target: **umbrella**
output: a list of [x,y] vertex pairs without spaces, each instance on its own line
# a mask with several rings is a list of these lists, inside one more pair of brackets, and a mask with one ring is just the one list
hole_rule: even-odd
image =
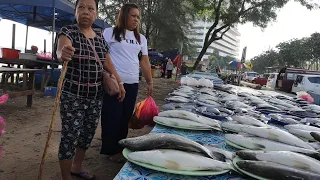
[[150,56],[154,56],[163,57],[163,55],[162,54],[155,51],[148,51],[148,55]]
[[242,62],[236,61],[232,61],[228,63],[230,64],[229,65],[233,67],[240,68],[242,64],[242,68],[246,68],[246,65],[241,63]]

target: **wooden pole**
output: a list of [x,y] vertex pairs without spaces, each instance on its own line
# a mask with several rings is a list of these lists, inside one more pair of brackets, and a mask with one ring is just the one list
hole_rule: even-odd
[[40,166],[40,168],[38,176],[38,180],[42,180],[43,168],[48,147],[49,147],[49,143],[51,138],[52,133],[52,129],[56,118],[56,115],[60,101],[60,98],[62,90],[62,86],[63,82],[67,69],[67,62],[64,62],[63,66],[59,80],[57,88],[57,92],[55,100],[55,102],[53,110],[52,117],[49,128],[48,133],[48,134],[44,150],[41,161]]

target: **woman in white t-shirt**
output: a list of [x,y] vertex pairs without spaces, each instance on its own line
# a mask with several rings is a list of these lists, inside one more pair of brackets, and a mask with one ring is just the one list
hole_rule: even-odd
[[[114,28],[106,28],[104,31],[104,38],[109,45],[110,55],[112,61],[124,85],[126,93],[123,101],[119,100],[117,96],[109,96],[106,92],[103,99],[103,104],[101,116],[102,138],[102,143],[101,154],[108,155],[113,159],[118,161],[121,156],[122,148],[118,145],[118,141],[127,137],[128,131],[128,123],[133,113],[138,92],[139,74],[139,65],[146,80],[147,84],[148,95],[152,95],[153,87],[151,72],[151,67],[148,56],[147,39],[139,33],[140,15],[139,8],[134,4],[125,4],[121,9],[119,13],[116,25]],[[141,51],[143,57],[139,58],[138,55]]]

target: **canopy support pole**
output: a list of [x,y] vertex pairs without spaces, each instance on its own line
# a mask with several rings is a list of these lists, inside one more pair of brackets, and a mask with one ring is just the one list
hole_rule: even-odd
[[26,54],[27,50],[28,36],[29,26],[28,24],[26,28],[28,28],[26,30],[26,34],[25,47],[25,52]]
[[15,49],[15,42],[16,28],[16,24],[13,24],[12,33],[12,49]]
[[53,18],[52,33],[52,51],[51,56],[52,54],[51,67],[51,71],[50,76],[49,76],[51,80],[50,81],[50,82],[52,86],[52,81],[51,77],[53,77],[54,63],[53,65],[54,57],[54,51],[55,37],[54,38],[56,26],[55,22],[56,14],[56,10],[54,6],[53,11]]

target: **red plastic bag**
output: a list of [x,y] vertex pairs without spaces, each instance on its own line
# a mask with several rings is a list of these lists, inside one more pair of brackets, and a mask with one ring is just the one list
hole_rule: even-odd
[[146,100],[144,100],[136,104],[134,112],[129,122],[129,128],[134,129],[140,129],[144,127],[144,124],[141,123],[139,119],[140,117],[141,109]]
[[155,125],[155,121],[154,123],[153,118],[159,114],[159,109],[155,102],[151,96],[149,96],[145,101],[141,108],[140,116],[139,118],[142,123],[142,124],[147,125],[151,125],[151,126]]
[[129,122],[129,128],[134,129],[140,129],[144,127],[145,125],[149,125],[151,126],[155,125],[154,120],[153,122],[153,117],[158,115],[159,113],[159,109],[152,97],[151,96],[146,99],[136,104],[134,112]]

